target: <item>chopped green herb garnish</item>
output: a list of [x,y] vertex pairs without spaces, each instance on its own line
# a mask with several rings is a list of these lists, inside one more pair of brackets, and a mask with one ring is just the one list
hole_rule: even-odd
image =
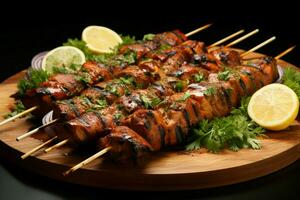
[[108,84],[105,88],[105,90],[112,94],[117,95],[115,96],[119,96],[119,94],[117,88],[119,86],[112,84]]
[[52,73],[55,74],[67,74],[69,72],[66,67],[54,67],[56,66],[52,67]]
[[88,106],[92,106],[93,104],[88,98],[84,96],[80,96],[80,97],[84,103],[85,104]]
[[218,79],[220,80],[227,81],[230,77],[231,72],[228,70],[221,72],[218,73]]
[[162,102],[160,98],[156,97],[151,100],[151,104],[153,108],[160,104]]
[[193,77],[195,82],[199,83],[200,82],[204,80],[205,78],[203,74],[201,73],[197,74],[196,73]]
[[177,81],[175,85],[175,88],[174,88],[176,92],[182,92],[184,87],[184,82],[182,81]]
[[216,94],[217,90],[216,92],[216,88],[212,87],[208,88],[203,92],[204,95],[209,96]]
[[131,92],[126,86],[125,88],[125,95],[128,96],[132,93]]
[[141,89],[145,88],[144,87],[144,84],[142,83],[136,83],[136,88]]
[[123,42],[118,46],[118,50],[121,46],[132,44],[136,42],[135,36],[131,36],[127,35],[125,36],[121,35],[122,40]]
[[125,107],[121,104],[117,104],[116,106],[118,110],[121,110]]
[[15,102],[14,108],[10,111],[12,112],[7,113],[4,117],[5,118],[9,118],[14,116],[26,110],[26,109],[22,102],[18,100]]
[[153,40],[155,36],[155,34],[150,34],[152,33],[148,34],[147,34],[143,36],[143,39],[144,41],[149,40]]
[[76,75],[76,80],[81,82],[87,85],[91,82],[91,78],[89,74],[87,73],[83,73],[79,74],[77,77]]
[[144,95],[140,95],[140,98],[145,108],[150,109],[152,109],[162,101],[157,97],[155,97],[149,98],[148,96]]
[[40,84],[41,83],[47,80],[50,75],[51,74],[42,69],[36,70],[31,69],[27,72],[31,75],[27,78],[23,79],[19,81],[18,86],[19,92],[17,93],[21,96],[23,96],[26,92],[28,90],[37,88]]
[[113,117],[114,121],[119,125],[120,124],[120,120],[124,117],[122,113],[118,112],[114,114]]
[[164,44],[161,45],[159,50],[162,51],[168,50],[171,49],[172,46]]
[[93,105],[93,108],[96,109],[102,109],[106,107],[107,107],[108,104],[107,103],[105,99],[99,99],[95,102],[97,103]]
[[134,78],[132,77],[121,77],[119,78],[121,83],[124,84],[128,85],[132,85],[134,81]]
[[137,56],[135,52],[131,51],[132,52],[129,52],[125,54],[121,54],[116,57],[116,59],[115,64],[113,61],[115,60],[112,60],[112,64],[115,65],[128,64],[132,64],[136,62],[137,58]]
[[145,95],[140,95],[140,98],[145,108],[150,109],[148,108],[152,108],[151,104],[151,100]]
[[185,92],[185,93],[182,97],[177,100],[177,102],[183,102],[189,98],[191,96],[189,92]]

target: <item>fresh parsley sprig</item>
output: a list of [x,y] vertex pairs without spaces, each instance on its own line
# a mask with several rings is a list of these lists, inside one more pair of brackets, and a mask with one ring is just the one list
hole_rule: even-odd
[[247,106],[249,102],[250,97],[242,99],[241,106],[232,110],[231,115],[224,117],[214,119],[210,121],[206,120],[201,121],[197,127],[192,130],[192,135],[190,139],[190,143],[186,147],[187,150],[193,150],[198,149],[203,147],[208,149],[210,151],[216,153],[225,148],[235,151],[237,151],[242,148],[248,148],[257,149],[261,148],[260,142],[257,138],[257,136],[262,136],[265,130],[250,119],[247,113]]
[[28,72],[29,75],[28,78],[27,78],[20,80],[17,87],[18,87],[18,93],[21,97],[22,96],[27,92],[25,91],[32,89],[37,88],[40,84],[41,83],[47,80],[48,80],[48,78],[51,74],[45,70],[41,69],[30,69]]
[[14,116],[26,110],[26,109],[22,102],[18,100],[14,103],[16,104],[14,106],[11,110],[11,112],[10,112],[5,115],[4,114],[4,118],[9,118]]
[[289,67],[285,69],[284,72],[282,79],[283,82],[282,83],[291,88],[297,95],[300,100],[300,72],[295,69],[291,67]]
[[136,56],[135,52],[127,52],[126,54],[122,54],[122,55],[118,54],[120,48],[125,45],[131,44],[136,42],[135,37],[127,36],[121,36],[123,42],[115,47],[116,48],[112,49],[112,53],[94,54],[93,52],[89,50],[85,42],[76,38],[74,39],[68,39],[67,42],[63,43],[64,46],[73,46],[78,48],[83,51],[87,60],[99,62],[108,65],[112,66],[124,64],[132,64],[136,62]]

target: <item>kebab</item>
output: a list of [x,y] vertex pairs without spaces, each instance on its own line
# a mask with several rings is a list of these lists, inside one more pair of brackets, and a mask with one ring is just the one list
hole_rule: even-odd
[[[33,107],[39,105],[39,111],[35,111],[34,114],[38,116],[42,116],[51,110],[51,104],[52,100],[59,100],[66,99],[79,94],[87,86],[92,85],[98,82],[110,80],[114,77],[114,73],[119,70],[115,68],[121,68],[126,67],[121,64],[121,66],[115,65],[110,66],[106,66],[102,64],[91,62],[87,62],[78,70],[80,71],[68,74],[56,74],[50,77],[49,80],[41,84],[40,87],[34,90],[27,91],[24,97],[21,99],[26,108]],[[126,45],[120,48],[119,51],[120,55],[124,55],[130,52],[132,52],[137,55],[137,60],[141,59],[143,55],[150,51],[152,51],[160,48],[161,45],[175,46],[181,43],[187,39],[184,34],[177,30],[173,31],[155,35],[153,39],[154,40],[141,42],[139,43]]]
[[[130,159],[136,160],[139,157],[154,151],[158,151],[165,147],[183,144],[189,134],[189,129],[204,119],[210,119],[227,115],[233,107],[237,105],[241,96],[250,95],[262,86],[274,82],[278,77],[277,67],[275,58],[265,57],[260,59],[254,60],[251,66],[243,65],[236,68],[237,72],[234,76],[230,77],[228,81],[212,81],[214,82],[205,81],[195,84],[190,85],[189,89],[184,93],[178,93],[168,97],[164,106],[156,109],[147,109],[143,108],[137,110],[126,118],[122,124],[112,127],[110,133],[98,140],[98,144],[102,152],[109,151],[109,157],[119,160]],[[210,88],[215,88],[215,92],[209,95],[204,93]],[[76,167],[67,171],[66,174],[76,169]],[[228,93],[229,89],[232,92]],[[166,112],[166,106],[168,109]]]
[[[65,144],[69,139],[69,134],[72,133],[75,139],[73,139],[79,143],[83,143],[93,141],[95,140],[95,137],[98,137],[98,133],[102,133],[105,135],[111,128],[116,126],[119,124],[117,121],[115,116],[121,115],[117,108],[119,104],[116,104],[106,109],[99,113],[95,112],[88,113],[82,116],[67,123],[67,131],[64,131],[64,129],[58,125],[59,128],[53,131],[62,135],[61,139],[65,139],[60,144]],[[124,96],[120,98],[119,105],[123,105],[127,114],[129,114],[139,109],[143,108],[144,105],[139,102],[141,102],[140,98],[142,95],[146,98],[160,98],[164,97],[160,94],[161,89],[157,90],[156,85],[147,90],[136,91],[132,94],[128,96]],[[169,87],[168,91],[170,91],[170,86],[160,85],[160,88],[167,88]],[[241,86],[245,87],[244,81],[240,81]],[[237,101],[233,101],[233,105],[236,105]],[[257,87],[258,86],[263,84],[256,83]],[[108,124],[103,125],[104,122]],[[249,94],[246,93],[242,95]],[[247,89],[250,91],[250,88]],[[161,101],[161,99],[158,100]]]
[[[32,107],[36,105],[40,107],[39,111],[35,111],[34,114],[38,116],[42,116],[51,110],[52,100],[58,100],[67,99],[80,93],[87,84],[89,86],[100,81],[106,81],[119,76],[119,70],[122,70],[125,66],[112,66],[108,67],[100,64],[87,62],[82,67],[79,72],[79,75],[75,74],[58,74],[51,77],[44,83],[42,83],[40,87],[32,91],[28,91],[26,96],[22,99],[26,107]],[[186,36],[176,29],[175,31],[158,34],[153,38],[153,40],[124,46],[119,49],[119,53],[122,55],[133,51],[137,56],[137,60],[146,59],[153,59],[161,61],[166,60],[174,51],[177,52],[176,47],[186,40]],[[156,52],[162,45],[168,46],[169,50],[164,53],[158,53]],[[231,37],[244,32],[242,30],[230,36]],[[131,66],[126,66],[127,69]],[[136,65],[140,67],[140,64]],[[144,68],[143,64],[141,68]],[[223,39],[228,39],[228,37]]]
[[[158,65],[157,61],[161,64],[164,60],[170,63],[178,63],[178,59],[176,62],[176,57],[180,59],[180,54],[174,55],[175,50],[178,54],[178,50],[182,49],[176,46],[164,52],[156,53],[149,52],[153,57],[158,58],[158,60],[151,59],[151,62],[147,61],[141,61],[139,64],[141,68],[154,71],[154,66]],[[220,55],[225,52],[219,52],[215,49],[211,55],[207,54],[206,55],[202,55],[202,59],[206,62],[211,60],[212,61],[202,65],[210,69],[212,67],[218,68],[213,62],[219,63],[220,65]],[[199,54],[201,50],[201,52],[206,50],[203,45],[203,43],[195,42],[191,41],[187,41],[178,46],[191,49]],[[245,35],[239,39],[236,40],[225,46],[230,46],[239,42],[255,34],[260,30],[257,29]],[[220,42],[224,42],[233,37],[243,32],[243,30],[237,32],[232,34],[225,38],[209,46],[212,47],[217,44],[220,44]],[[76,101],[81,100],[80,102],[85,101],[83,108],[87,109],[88,109],[86,105],[92,105],[87,98],[81,95],[80,97],[75,97]],[[18,141],[36,132],[41,128],[48,125],[42,125],[42,126],[22,135],[17,138]],[[85,93],[89,94],[90,92],[95,93],[95,91],[100,92],[97,88],[95,89],[87,88]],[[59,104],[62,108],[69,104],[70,100],[66,100]],[[65,110],[60,108],[56,109],[57,102],[54,106],[54,111],[59,110]],[[56,119],[48,123],[50,124],[55,122],[60,118],[56,118]],[[83,113],[76,111],[77,115]],[[171,54],[171,58],[165,55]],[[195,73],[199,70],[194,70]],[[103,86],[103,83],[98,84]],[[189,68],[190,71],[194,69]],[[125,88],[127,92],[128,88]],[[198,61],[199,59],[201,57],[198,57]],[[174,61],[174,56],[175,58],[175,62]],[[70,106],[74,107],[73,105]],[[85,110],[81,109],[79,110]],[[67,108],[68,110],[68,105]]]
[[[67,142],[68,141],[63,141],[63,142],[59,144],[63,144]],[[220,51],[223,53],[225,52]],[[224,57],[223,58],[224,60]],[[228,63],[227,62],[227,64],[228,64]]]
[[[101,100],[110,104],[114,102],[119,96],[126,95],[139,88],[146,88],[148,84],[153,84],[155,80],[162,79],[167,76],[173,76],[173,82],[176,82],[180,80],[187,80],[198,74],[202,74],[204,76],[208,76],[208,74],[211,70],[207,67],[215,66],[213,67],[220,69],[221,64],[230,66],[239,64],[239,58],[237,52],[224,48],[216,50],[211,53],[214,57],[210,61],[207,58],[209,54],[203,54],[202,48],[196,52],[197,48],[189,55],[191,61],[194,56],[197,60],[200,56],[206,60],[198,64],[186,64],[186,60],[171,59],[174,64],[176,60],[177,66],[172,65],[172,71],[169,71],[171,67],[160,64],[153,60],[149,61],[143,61],[142,65],[149,70],[147,75],[144,70],[143,73],[139,73],[139,71],[130,69],[132,73],[128,77],[128,73],[118,79],[100,83],[83,91],[81,95],[70,99],[56,102],[53,107],[54,113],[53,115],[55,119],[69,120],[79,116],[91,108],[97,106],[97,102]],[[166,67],[167,72],[158,69],[163,69]],[[221,62],[219,54],[223,56]],[[186,41],[192,43],[197,43],[192,41]],[[136,81],[139,79],[144,81]],[[153,77],[157,77],[157,79],[153,78]],[[139,85],[143,85],[141,86],[137,87]]]
[[[134,132],[132,131],[128,131],[131,129],[124,127],[117,127],[113,129],[113,131],[109,135],[105,137],[105,139],[101,139],[100,142],[103,145],[101,146],[105,146],[105,144],[112,144],[112,141],[118,140],[118,138],[120,138],[124,141],[123,135],[117,134],[121,131],[119,130],[124,130],[131,133],[128,133],[128,139],[130,136],[132,140],[129,141],[135,141],[136,138],[136,141],[141,140],[141,137],[135,136],[137,137],[132,137],[134,136]],[[113,145],[111,145],[99,153],[104,152],[111,150],[112,153],[114,149],[118,149],[119,148],[114,148]],[[140,144],[147,144],[144,142],[140,142],[139,147],[140,147],[144,146]],[[147,149],[153,150],[153,146],[152,148],[144,148]],[[144,125],[141,125],[141,127],[146,127],[145,123]],[[146,111],[142,112],[142,111],[139,110],[135,112],[137,112],[139,111],[143,113]],[[182,121],[183,118],[184,117],[180,117]],[[155,147],[159,149],[162,147]],[[130,122],[128,126],[130,126],[131,123]],[[134,129],[135,127],[133,126],[132,128]],[[248,70],[250,71],[250,67]],[[254,77],[258,77],[260,76],[256,76]],[[269,59],[264,60],[266,61]],[[269,62],[271,62],[272,61],[267,61]],[[177,129],[174,130],[178,130],[178,127]],[[106,139],[108,138],[110,138],[111,139]],[[125,149],[124,152],[126,152]],[[153,111],[154,112],[157,110]],[[109,142],[104,142],[107,141]],[[151,138],[150,136],[149,138]],[[123,132],[124,134],[124,131]],[[121,136],[123,137],[120,137]],[[113,139],[114,138],[116,139]],[[135,139],[132,139],[133,138]],[[123,153],[123,150],[122,151]]]
[[[37,107],[35,106],[26,110],[21,113],[20,113],[15,116],[1,122],[0,125],[4,124],[15,119],[33,111],[36,110]],[[241,41],[255,34],[260,30],[257,29],[247,34],[241,38],[237,40],[228,45],[232,45]],[[186,33],[186,37],[190,36],[211,26],[211,24],[209,24],[190,32],[187,35]],[[224,42],[232,38],[237,35],[242,33],[245,30],[241,30],[237,32],[233,34],[232,34],[229,36],[220,41],[219,42],[219,43]],[[136,47],[135,49],[140,50],[144,48],[139,48],[136,46],[138,45],[132,45]],[[162,33],[160,36],[164,36]],[[209,46],[214,46],[215,44],[211,45]],[[218,44],[217,42],[216,44]]]
[[[190,44],[196,43],[191,50],[198,56],[195,59],[201,62],[201,66],[209,70],[213,68],[217,70],[220,69],[220,65],[224,65],[230,66],[239,63],[238,57],[236,52],[225,49],[218,49],[211,52],[212,55],[206,54],[206,55],[202,53],[203,49],[204,49],[202,44],[199,44],[197,49],[197,43],[191,41],[184,42],[184,46],[192,45]],[[178,70],[172,73],[173,75],[178,76],[184,79],[188,79],[185,74],[191,76],[199,72],[200,69],[205,74],[207,74],[207,71],[200,68],[195,66],[185,65]],[[81,96],[81,103],[78,104],[87,104],[83,102],[85,96],[90,97],[92,93],[92,95],[97,95],[93,98],[98,98],[103,96],[103,91],[99,91],[99,88],[89,88],[84,92],[83,99]],[[153,60],[144,62],[142,62],[142,66],[147,66],[145,67],[152,70],[155,68],[152,66],[158,66],[158,64],[153,62]],[[211,45],[211,47],[232,37],[241,32],[239,31]],[[54,109],[54,114],[56,110],[66,110],[60,107],[65,107],[66,104],[62,102],[63,104],[57,103]],[[169,63],[177,63],[180,61],[175,59],[181,57],[171,57],[170,60],[172,61],[166,61]],[[253,31],[242,37],[244,39],[258,32],[258,29]],[[242,41],[239,39],[235,41],[237,42],[233,42],[225,46],[230,46],[236,43]],[[74,117],[74,111],[72,116],[68,116],[64,119],[69,119]],[[100,87],[105,84],[99,83]],[[226,62],[227,63],[222,63],[221,59]],[[122,94],[121,95],[125,92],[124,91],[118,92]],[[122,85],[118,85],[120,86],[122,91]],[[65,109],[70,110],[70,107]],[[61,114],[58,112],[58,117]],[[79,111],[80,115],[83,113]],[[168,51],[172,53],[172,50]],[[54,116],[57,116],[55,113]],[[116,82],[120,82],[119,80]],[[127,87],[124,89],[128,89]],[[160,57],[162,56],[157,56]]]

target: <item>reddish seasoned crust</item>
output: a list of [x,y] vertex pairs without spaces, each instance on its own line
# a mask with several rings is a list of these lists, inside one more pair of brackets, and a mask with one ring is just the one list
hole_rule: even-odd
[[112,148],[109,152],[110,157],[119,161],[131,159],[135,160],[140,157],[144,156],[153,150],[150,144],[142,137],[134,131],[128,127],[126,126],[118,126],[113,129],[110,134],[101,139],[100,138],[98,142],[101,149],[109,147],[113,147]]
[[83,115],[80,118],[71,120],[66,123],[64,123],[64,127],[67,131],[69,134],[69,136],[73,143],[78,145],[87,144],[107,135],[111,129],[115,127],[116,125],[114,121],[113,116],[108,114],[106,115],[100,115],[93,113],[87,113]]
[[135,52],[138,60],[139,59],[141,58],[145,55],[153,50],[157,49],[161,46],[164,45],[168,45],[173,46],[178,45],[187,40],[185,36],[182,32],[178,30],[173,30],[175,31],[165,32],[160,34],[156,34],[153,39],[152,41],[148,41],[132,44],[122,46],[119,50],[119,53],[124,54],[128,53],[129,52]]
[[237,66],[241,64],[240,61],[241,60],[240,56],[238,52],[231,49],[224,47],[220,47],[222,48],[219,48],[210,52],[216,60],[217,64],[220,65],[224,65],[228,67],[232,67]]
[[136,84],[138,84],[143,88],[147,87],[149,84],[153,83],[160,78],[158,73],[154,72],[150,72],[133,65],[134,66],[129,66],[124,69],[115,75],[115,77],[119,78],[120,77],[133,77]]
[[90,61],[86,61],[88,62],[84,63],[82,67],[83,67],[85,71],[89,74],[91,78],[91,83],[89,84],[92,84],[101,80],[102,81],[106,81],[112,79],[113,75],[112,74],[108,68],[102,64]]
[[173,31],[167,32],[165,32],[160,34],[156,34],[154,38],[153,37],[153,41],[157,41],[161,43],[162,44],[173,46],[178,45],[187,40],[187,38],[184,33],[183,34],[179,29]]

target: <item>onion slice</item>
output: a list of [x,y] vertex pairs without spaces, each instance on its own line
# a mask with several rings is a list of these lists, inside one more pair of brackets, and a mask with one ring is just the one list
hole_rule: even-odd
[[42,123],[43,125],[47,124],[53,120],[53,110],[52,110],[46,114],[42,119]]
[[278,83],[282,83],[282,79],[284,72],[283,68],[279,65],[277,65],[277,71],[278,69],[279,78],[274,82]]
[[31,65],[32,69],[37,69],[35,70],[39,69],[42,69],[42,62],[44,57],[48,52],[49,51],[45,51],[40,53],[36,55],[35,55],[31,61]]

